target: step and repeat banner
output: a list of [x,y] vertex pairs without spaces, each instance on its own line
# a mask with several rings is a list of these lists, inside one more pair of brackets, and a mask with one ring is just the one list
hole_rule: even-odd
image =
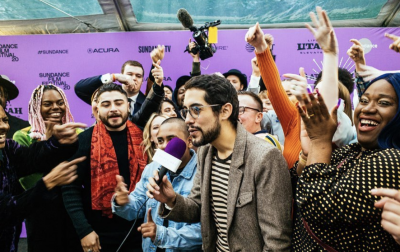
[[[142,63],[145,69],[145,80],[146,80],[151,67],[150,51],[159,44],[165,45],[165,57],[161,64],[164,69],[164,84],[174,87],[177,79],[182,75],[190,75],[192,59],[190,55],[184,51],[192,35],[189,30],[181,31],[139,32],[83,34],[38,35],[18,36],[6,36],[0,37],[0,74],[7,75],[16,85],[19,89],[20,95],[8,104],[7,111],[11,114],[26,120],[28,116],[28,103],[32,92],[38,85],[52,83],[65,90],[75,121],[92,124],[94,120],[91,114],[91,108],[77,97],[74,92],[74,85],[81,79],[97,75],[120,72],[122,64],[128,60],[136,60]],[[322,67],[322,52],[312,35],[307,29],[272,29],[263,31],[274,35],[273,51],[280,74],[289,73],[298,73],[299,67],[304,67],[311,84]],[[360,40],[365,47],[367,64],[383,70],[389,70],[400,69],[400,54],[388,49],[392,41],[384,37],[385,32],[400,35],[400,28],[335,28],[340,48],[339,58],[340,66],[354,72],[354,64],[345,53],[352,44],[349,40],[353,38]],[[213,57],[201,62],[202,73],[207,74],[218,72],[223,73],[233,68],[240,70],[250,78],[251,72],[251,59],[255,56],[254,48],[245,42],[244,37],[248,30],[224,30],[218,32],[217,51]],[[145,91],[145,81],[141,91]]]

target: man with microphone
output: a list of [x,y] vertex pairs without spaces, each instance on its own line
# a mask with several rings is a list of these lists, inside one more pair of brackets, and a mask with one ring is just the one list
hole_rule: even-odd
[[[164,251],[169,252],[185,250],[196,251],[201,251],[202,241],[200,227],[200,223],[195,223],[191,224],[185,223],[179,223],[162,219],[157,213],[160,203],[153,199],[149,199],[146,204],[145,208],[140,209],[146,200],[146,185],[149,179],[160,166],[156,161],[152,161],[143,171],[141,179],[137,184],[134,191],[129,194],[129,192],[121,176],[117,176],[117,184],[112,203],[112,208],[114,213],[130,221],[138,217],[147,219],[147,222],[142,224],[138,229],[142,234],[143,238],[142,247],[144,252],[151,251]],[[168,171],[167,176],[175,191],[182,195],[186,196],[190,193],[197,168],[197,157],[195,152],[189,148],[189,133],[183,119],[177,118],[169,118],[162,123],[159,129],[157,136],[159,149],[164,150],[168,155],[166,147],[168,143],[173,143],[172,139],[178,137],[184,141],[184,153],[181,159],[181,163],[175,172]],[[161,164],[165,163],[161,160]]]
[[[263,140],[246,131],[238,121],[239,105],[237,92],[228,80],[215,74],[194,77],[185,84],[186,92],[181,116],[185,118],[194,146],[201,146],[198,150],[198,169],[192,191],[188,197],[184,197],[174,190],[166,176],[159,178],[157,171],[154,172],[154,178],[149,178],[147,195],[151,198],[161,202],[159,214],[164,218],[178,222],[201,222],[204,252],[235,251],[249,252],[260,251],[290,251],[292,228],[291,212],[292,194],[290,176],[287,170],[287,165],[280,151]],[[155,182],[162,179],[160,186]]]

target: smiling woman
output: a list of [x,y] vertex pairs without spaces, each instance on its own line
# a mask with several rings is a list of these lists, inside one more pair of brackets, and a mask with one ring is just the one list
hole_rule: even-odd
[[[29,146],[38,141],[44,141],[50,138],[53,132],[52,127],[55,125],[59,125],[75,121],[70,111],[68,101],[63,90],[54,85],[49,84],[47,85],[39,85],[33,92],[29,104],[29,122],[31,126],[18,131],[14,135],[13,139],[21,145],[25,146]],[[72,242],[71,234],[74,234],[72,224],[64,208],[61,196],[57,199],[49,200],[33,211],[26,220],[28,240],[28,246],[30,251],[44,251],[49,245],[49,240],[67,244],[69,239],[69,243],[77,252],[80,248],[77,237],[73,237],[77,242]],[[36,173],[21,178],[20,182],[24,189],[28,190],[33,187],[41,179],[44,174],[40,173]],[[77,134],[81,133],[83,129],[76,129]],[[49,237],[45,239],[42,237]]]
[[[318,101],[310,94],[311,103],[306,99],[307,114],[298,106],[299,111],[311,140],[309,155],[306,159],[307,164],[297,182],[296,203],[297,211],[294,232],[293,246],[295,251],[316,251],[322,247],[330,251],[399,251],[400,247],[389,233],[382,228],[381,221],[381,210],[375,207],[373,203],[381,199],[377,196],[371,196],[370,191],[376,188],[389,188],[400,189],[400,136],[398,132],[400,121],[399,99],[400,95],[400,74],[385,74],[368,83],[363,84],[360,89],[360,102],[354,113],[354,119],[358,137],[358,143],[345,146],[332,152],[332,138],[337,126],[334,117],[330,117],[322,97],[318,94]],[[294,167],[291,171],[293,176],[297,177]]]

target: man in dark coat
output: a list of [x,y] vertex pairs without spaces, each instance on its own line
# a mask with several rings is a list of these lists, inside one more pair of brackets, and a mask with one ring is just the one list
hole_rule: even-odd
[[[4,109],[6,112],[7,110],[6,108],[7,102],[14,99],[18,96],[19,92],[18,88],[12,83],[8,77],[4,75],[0,75],[0,104]],[[30,126],[29,122],[21,119],[17,117],[11,115],[7,112],[6,113],[6,114],[8,118],[8,123],[10,126],[10,130],[6,133],[6,138],[11,140],[15,132],[26,127]]]

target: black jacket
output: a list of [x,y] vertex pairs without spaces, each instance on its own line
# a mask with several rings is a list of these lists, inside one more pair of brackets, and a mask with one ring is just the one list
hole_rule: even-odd
[[[75,92],[78,97],[86,103],[90,105],[91,105],[91,99],[92,95],[96,89],[103,85],[101,81],[101,75],[92,77],[80,80],[75,86]],[[140,90],[136,101],[134,106],[134,110],[132,114],[130,115],[133,115],[137,113],[142,106],[145,101],[146,97]],[[155,90],[161,88],[157,85],[153,85],[153,89],[157,94],[161,94],[161,92],[158,92]],[[163,85],[162,88],[162,92],[163,94]]]
[[[93,127],[90,127],[79,135],[79,141],[80,145],[78,150],[72,159],[86,155],[86,160],[78,164],[78,179],[70,185],[62,187],[62,191],[65,207],[73,223],[80,240],[93,231],[97,233],[102,241],[108,243],[112,242],[116,243],[120,243],[131,226],[133,222],[129,222],[115,215],[112,219],[103,218],[99,212],[91,209],[91,185],[90,156]],[[162,95],[154,94],[159,89],[153,88],[155,92],[150,92],[140,109],[130,120],[140,127],[144,126],[152,113],[157,111],[164,96],[162,87]],[[133,244],[134,248],[141,248],[141,234],[136,232],[132,232],[132,236],[126,242]],[[142,221],[138,221],[137,225],[141,225]]]
[[27,127],[30,126],[29,122],[16,117],[11,115],[8,113],[6,113],[7,117],[8,117],[9,121],[10,128],[6,135],[7,140],[8,139],[12,139],[15,132],[19,130]]

